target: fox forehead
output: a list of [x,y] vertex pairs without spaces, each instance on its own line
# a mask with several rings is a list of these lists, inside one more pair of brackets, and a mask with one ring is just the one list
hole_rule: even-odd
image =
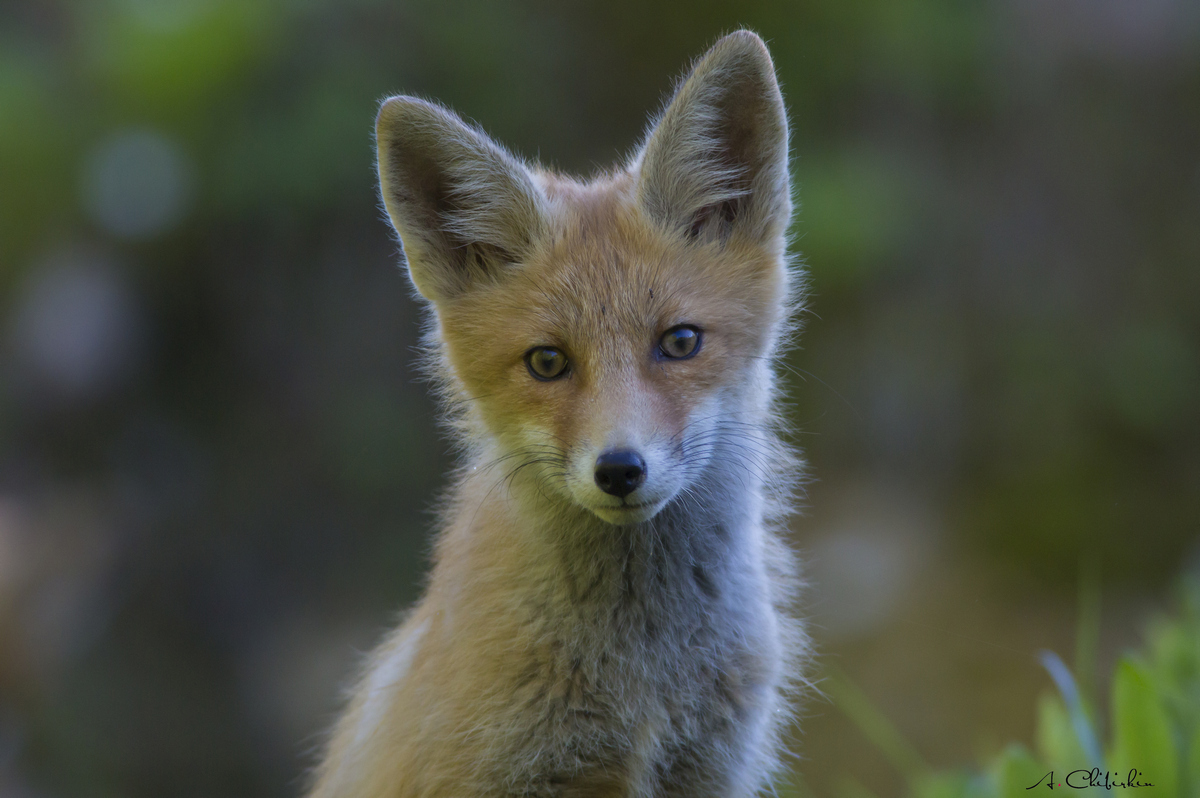
[[562,347],[575,362],[597,370],[649,354],[666,328],[687,323],[703,329],[710,343],[723,342],[750,355],[762,354],[783,311],[786,276],[780,260],[757,246],[696,242],[668,232],[646,219],[632,199],[627,176],[584,184],[544,173],[540,176],[552,201],[553,216],[523,262],[511,266],[480,288],[443,305],[440,313],[442,338],[453,350],[457,341],[495,365],[519,361],[529,348],[541,345]]

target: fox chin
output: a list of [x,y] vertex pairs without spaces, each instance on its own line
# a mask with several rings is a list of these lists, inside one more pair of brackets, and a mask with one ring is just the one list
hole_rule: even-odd
[[692,66],[627,162],[587,181],[558,174],[523,161],[440,105],[404,95],[383,102],[376,123],[380,192],[416,290],[428,309],[425,353],[461,462],[442,504],[425,595],[370,656],[314,774],[311,798],[617,797],[742,798],[768,789],[785,753],[783,738],[803,677],[808,641],[795,613],[796,565],[784,538],[800,461],[783,439],[774,362],[789,336],[799,290],[786,250],[791,205],[786,112],[768,49],[756,34],[742,30],[723,37]]

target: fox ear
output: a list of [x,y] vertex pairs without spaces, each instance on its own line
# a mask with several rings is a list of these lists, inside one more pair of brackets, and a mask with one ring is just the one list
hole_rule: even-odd
[[503,270],[520,261],[542,229],[545,198],[526,167],[483,133],[441,107],[413,97],[398,96],[384,101],[376,121],[380,190],[390,219],[402,241],[412,280],[421,294],[434,302],[455,297],[477,281],[495,279]]
[[764,42],[753,32],[739,31],[721,38],[694,66],[687,78],[680,84],[631,166],[638,175],[638,198],[643,210],[662,225],[692,238],[724,240],[741,235],[763,244],[781,242],[791,214],[788,162],[787,118],[771,59]]

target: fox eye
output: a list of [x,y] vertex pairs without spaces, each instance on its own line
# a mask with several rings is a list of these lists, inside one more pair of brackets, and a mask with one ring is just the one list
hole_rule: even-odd
[[557,379],[565,375],[568,364],[565,354],[559,350],[552,347],[535,347],[526,353],[525,359],[528,370],[533,377],[542,381],[548,381]]
[[679,325],[668,330],[660,339],[659,348],[661,353],[666,357],[674,359],[685,359],[694,355],[699,351],[701,340],[701,331],[690,325]]

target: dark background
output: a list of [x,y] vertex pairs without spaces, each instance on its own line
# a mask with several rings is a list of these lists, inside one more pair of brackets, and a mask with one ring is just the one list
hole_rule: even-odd
[[[1042,647],[1073,655],[1079,574],[1091,574],[1102,594],[1100,677],[1200,548],[1200,6],[1187,0],[803,0],[799,2],[392,2],[313,0],[8,0],[0,6],[0,794],[6,796],[294,796],[354,663],[421,588],[433,500],[451,460],[413,361],[420,316],[375,199],[371,131],[378,100],[400,90],[441,99],[525,156],[586,174],[625,155],[682,69],[722,32],[746,24],[769,40],[792,116],[795,184],[802,204],[793,231],[813,288],[801,346],[787,357],[793,417],[814,478],[793,533],[812,582],[804,605],[821,653],[816,669],[846,672],[934,766],[967,763],[1032,734],[1036,696],[1051,686],[1032,655]],[[781,794],[851,795],[847,774],[883,797],[900,794],[901,780],[829,700],[811,697],[794,743],[797,775]]]

